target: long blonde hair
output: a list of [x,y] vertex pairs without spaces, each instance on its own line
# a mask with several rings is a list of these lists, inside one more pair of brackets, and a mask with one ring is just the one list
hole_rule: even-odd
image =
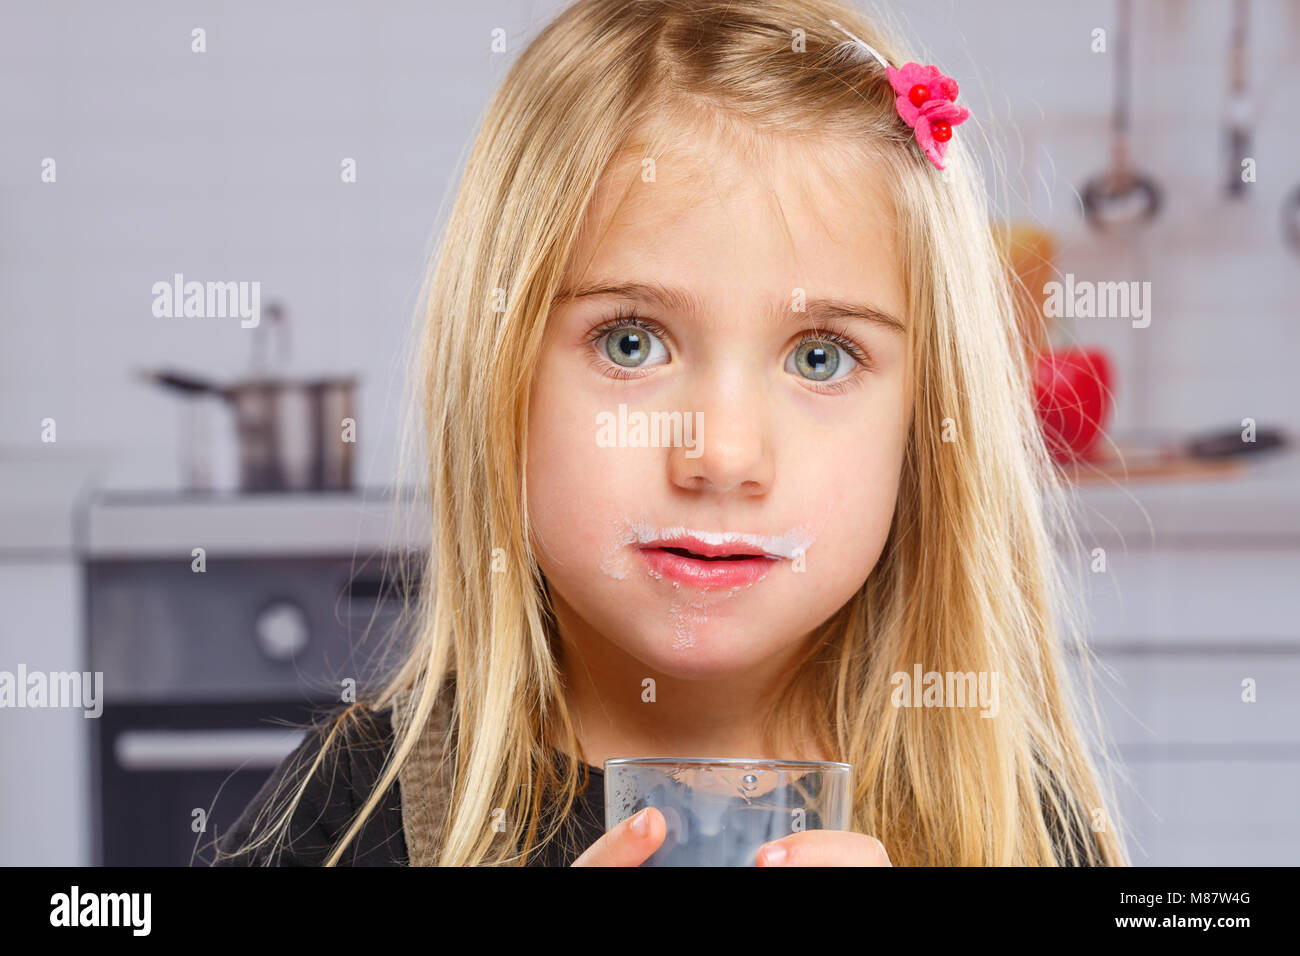
[[[519,864],[551,838],[586,780],[580,755],[554,656],[556,634],[547,585],[530,546],[524,460],[530,386],[547,319],[601,177],[619,155],[656,156],[663,142],[642,133],[711,121],[734,134],[803,136],[839,160],[880,156],[895,203],[908,300],[908,344],[915,401],[895,517],[881,560],[853,598],[826,623],[764,726],[780,740],[817,738],[826,753],[855,766],[854,829],[878,837],[898,865],[1127,864],[1110,787],[1103,791],[1104,738],[1082,730],[1097,725],[1074,590],[1052,539],[1079,553],[1065,492],[1045,453],[1036,422],[1005,266],[990,232],[982,174],[966,141],[979,117],[959,129],[949,145],[950,175],[937,172],[895,112],[894,95],[874,61],[846,53],[837,21],[897,64],[919,60],[851,7],[829,0],[577,0],[521,53],[488,107],[426,279],[413,381],[434,532],[400,664],[375,697],[336,716],[324,748],[341,739],[360,708],[410,707],[375,787],[325,864],[335,865],[392,785],[445,687],[455,700],[448,740],[456,781],[441,832],[440,865]],[[890,675],[925,671],[997,673],[1001,713],[983,720],[974,709],[893,707]],[[279,807],[259,842],[282,837],[301,790]],[[1077,653],[1087,695],[1076,694],[1066,661]],[[1077,835],[1062,858],[1055,849],[1064,833]]]

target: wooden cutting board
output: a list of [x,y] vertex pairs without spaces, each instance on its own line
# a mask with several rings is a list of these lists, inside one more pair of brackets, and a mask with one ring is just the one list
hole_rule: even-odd
[[1122,445],[1117,449],[1107,447],[1101,452],[1105,457],[1057,466],[1067,480],[1079,485],[1129,483],[1155,481],[1190,481],[1234,478],[1245,473],[1247,464],[1240,458],[1197,458],[1174,446]]

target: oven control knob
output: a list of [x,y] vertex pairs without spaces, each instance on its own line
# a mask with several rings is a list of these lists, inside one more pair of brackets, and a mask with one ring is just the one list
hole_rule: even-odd
[[279,601],[265,608],[258,614],[254,627],[256,642],[263,653],[270,659],[283,662],[290,661],[307,647],[310,641],[310,627],[305,613],[296,604],[286,601]]

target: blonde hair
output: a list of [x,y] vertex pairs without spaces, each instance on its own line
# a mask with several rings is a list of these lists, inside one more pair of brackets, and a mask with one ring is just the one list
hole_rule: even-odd
[[[455,694],[448,740],[455,781],[441,833],[440,865],[518,864],[556,834],[586,779],[554,655],[554,624],[547,585],[531,549],[524,474],[530,384],[547,320],[601,177],[619,156],[658,156],[670,131],[706,124],[753,148],[764,136],[805,138],[839,166],[879,158],[895,204],[908,299],[908,348],[915,402],[894,521],[880,561],[854,597],[823,626],[764,727],[776,740],[817,739],[826,753],[855,766],[853,829],[879,838],[896,865],[1126,864],[1119,822],[1091,751],[1104,743],[1084,737],[1085,718],[1097,724],[1077,606],[1051,536],[1079,553],[1067,498],[1039,437],[1004,261],[990,233],[983,181],[967,140],[979,117],[957,129],[949,145],[950,175],[935,170],[895,112],[894,95],[875,61],[847,52],[834,19],[898,65],[916,58],[853,8],[828,0],[579,0],[551,22],[517,59],[489,105],[427,277],[415,381],[435,531],[403,660],[374,699],[343,711],[329,729],[317,765],[364,707],[385,708],[409,698],[410,710],[374,789],[325,863],[336,864],[393,783],[441,693]],[[891,676],[921,663],[927,671],[997,673],[1001,713],[982,720],[972,707],[912,708],[891,705]],[[266,814],[273,819],[254,845],[282,838],[302,790]],[[1065,658],[1078,653],[1087,698],[1075,694]],[[495,808],[505,808],[506,835],[492,833]],[[1064,834],[1075,834],[1062,858],[1054,847]]]

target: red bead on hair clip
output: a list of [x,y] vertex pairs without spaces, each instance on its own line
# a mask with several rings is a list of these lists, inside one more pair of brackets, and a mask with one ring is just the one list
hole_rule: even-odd
[[951,140],[953,127],[965,121],[971,112],[955,103],[959,85],[935,66],[910,62],[895,70],[876,50],[832,19],[832,24],[845,33],[885,68],[887,77],[896,95],[895,106],[899,115],[914,131],[917,142],[936,168],[943,171],[947,143]]

